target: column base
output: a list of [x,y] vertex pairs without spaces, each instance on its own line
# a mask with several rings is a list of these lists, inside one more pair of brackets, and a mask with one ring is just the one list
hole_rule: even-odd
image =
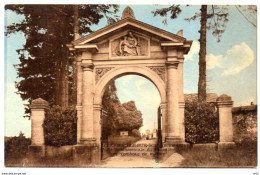
[[39,160],[45,157],[45,146],[43,145],[40,146],[36,145],[30,145],[29,148],[29,159],[34,160],[32,161]]
[[189,150],[191,146],[189,143],[182,141],[181,141],[177,143],[167,142],[163,144],[163,148],[173,148],[175,149],[170,149],[172,153],[173,152],[180,152]]
[[225,151],[225,150],[234,148],[236,146],[235,142],[219,142],[218,145],[218,151]]
[[73,160],[77,165],[78,166],[83,166],[89,164],[99,164],[101,159],[100,152],[100,146],[98,144],[94,143],[87,143],[89,144],[85,144],[75,145],[73,148]]
[[165,138],[165,142],[167,143],[174,144],[181,143],[184,141],[179,137],[174,137],[170,136],[169,138],[169,136]]

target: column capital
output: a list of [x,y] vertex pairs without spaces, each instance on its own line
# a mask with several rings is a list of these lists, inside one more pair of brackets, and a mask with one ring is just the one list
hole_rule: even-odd
[[177,69],[179,62],[180,61],[167,61],[166,64],[168,69]]
[[182,57],[178,57],[178,60],[180,64],[183,64],[184,60],[184,58]]
[[83,71],[93,71],[94,66],[95,65],[91,64],[82,63],[81,65],[83,69]]
[[225,94],[223,94],[217,98],[217,106],[220,107],[232,107],[233,103],[232,98],[229,96]]

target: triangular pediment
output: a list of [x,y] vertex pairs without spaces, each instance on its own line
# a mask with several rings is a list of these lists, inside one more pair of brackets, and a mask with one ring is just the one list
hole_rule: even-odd
[[166,41],[179,43],[183,43],[187,40],[184,37],[171,33],[153,26],[131,18],[125,18],[115,23],[105,27],[92,33],[72,42],[72,45],[77,46],[75,45],[91,44],[95,44],[101,42],[118,34],[126,30],[131,30],[144,34],[161,41]]

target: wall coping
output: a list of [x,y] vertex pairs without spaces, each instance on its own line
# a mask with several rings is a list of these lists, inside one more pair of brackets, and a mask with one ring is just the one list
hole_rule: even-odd
[[41,98],[37,98],[39,99],[36,99],[31,102],[30,109],[47,109],[49,105],[47,101],[46,101]]

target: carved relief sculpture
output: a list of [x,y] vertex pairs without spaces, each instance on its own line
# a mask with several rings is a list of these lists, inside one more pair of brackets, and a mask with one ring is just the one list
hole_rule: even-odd
[[107,67],[105,68],[97,68],[96,71],[96,77],[95,75],[96,79],[96,81],[97,83],[99,79],[106,73],[113,68],[111,67]]
[[141,37],[134,36],[132,32],[129,32],[128,34],[120,38],[115,40],[111,43],[112,55],[113,57],[120,56],[147,56],[148,54],[148,40],[145,39]]
[[165,83],[165,75],[166,71],[165,67],[157,66],[149,66],[150,69],[154,71],[158,76],[159,74],[159,76]]

